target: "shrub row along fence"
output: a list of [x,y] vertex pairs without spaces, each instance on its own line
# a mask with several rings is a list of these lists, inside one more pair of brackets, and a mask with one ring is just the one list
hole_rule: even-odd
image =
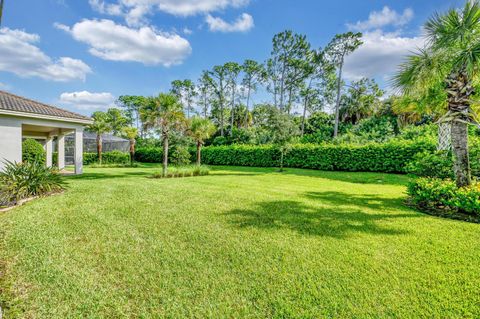
[[[427,142],[392,142],[388,143],[373,143],[365,145],[330,145],[300,144],[294,146],[285,158],[284,165],[288,167],[303,168],[323,170],[350,171],[367,171],[404,173],[406,164],[411,161],[417,153],[435,150],[435,145]],[[229,146],[210,146],[202,149],[202,164],[211,165],[269,167],[279,166],[280,152],[274,146],[268,145],[263,146],[243,145],[233,145]],[[162,162],[162,150],[158,148],[141,148],[136,151],[136,160],[140,162],[157,163]]]

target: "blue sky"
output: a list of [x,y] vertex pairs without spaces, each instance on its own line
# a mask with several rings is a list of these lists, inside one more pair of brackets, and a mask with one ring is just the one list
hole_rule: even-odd
[[332,1],[310,0],[30,0],[5,0],[4,15],[0,32],[0,89],[86,114],[109,106],[120,95],[152,95],[168,90],[171,80],[189,78],[196,80],[203,70],[228,61],[241,62],[247,58],[263,61],[270,55],[272,35],[286,29],[305,34],[314,47],[325,46],[335,34],[351,30],[362,31],[365,36],[365,45],[346,62],[346,77],[351,80],[366,76],[376,78],[383,86],[404,54],[422,45],[421,25],[434,12],[462,5],[464,1],[426,0],[419,1],[409,0],[340,0]]

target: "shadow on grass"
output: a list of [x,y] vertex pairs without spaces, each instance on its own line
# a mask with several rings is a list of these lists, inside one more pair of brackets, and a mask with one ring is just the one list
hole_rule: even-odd
[[277,174],[286,175],[291,175],[307,177],[327,179],[332,180],[351,183],[361,184],[392,185],[404,186],[408,183],[409,179],[406,175],[383,173],[367,172],[350,172],[330,171],[326,171],[307,169],[285,168],[284,172],[279,172],[279,169],[274,167],[265,168],[251,167],[223,166],[211,166],[215,172],[217,170],[226,171],[220,175],[246,176],[251,175]]
[[[328,192],[326,193],[307,193],[306,197],[328,205],[324,208],[295,201],[270,201],[257,203],[252,209],[235,209],[226,213],[229,217],[232,224],[240,228],[256,228],[266,230],[291,230],[302,234],[338,238],[344,238],[355,233],[361,233],[377,235],[400,235],[409,233],[405,230],[390,226],[382,225],[382,221],[401,219],[416,218],[422,216],[402,208],[401,203],[393,199],[386,199],[374,196],[360,196],[352,198],[350,194]],[[366,207],[380,213],[365,212]],[[389,209],[394,209],[400,213],[389,212]]]
[[152,175],[152,172],[117,172],[113,173],[93,172],[85,173],[78,175],[66,176],[67,180],[90,180],[111,179],[123,178],[140,177],[144,177]]

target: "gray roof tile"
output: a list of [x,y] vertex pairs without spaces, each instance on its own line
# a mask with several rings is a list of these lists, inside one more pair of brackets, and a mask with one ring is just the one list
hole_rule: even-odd
[[50,116],[60,117],[70,119],[91,120],[91,118],[72,112],[59,108],[18,96],[11,93],[0,90],[0,109],[11,111],[43,115]]

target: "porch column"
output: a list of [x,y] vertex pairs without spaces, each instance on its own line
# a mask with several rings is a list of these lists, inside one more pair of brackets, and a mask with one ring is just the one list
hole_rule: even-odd
[[82,174],[83,172],[83,128],[77,128],[75,131],[75,149],[74,153],[75,163],[75,174]]
[[46,152],[46,166],[48,167],[52,167],[53,159],[53,138],[52,136],[48,136],[46,140],[45,148]]
[[57,161],[58,169],[61,170],[65,168],[65,134],[61,133],[60,133],[57,138],[57,142],[58,152],[57,151],[58,156]]

